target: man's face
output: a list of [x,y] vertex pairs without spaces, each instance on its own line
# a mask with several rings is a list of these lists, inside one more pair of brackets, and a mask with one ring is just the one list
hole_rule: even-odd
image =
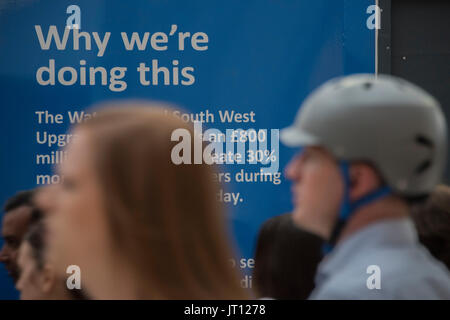
[[286,177],[293,182],[291,187],[293,198],[294,207],[293,218],[296,224],[327,239],[329,238],[334,224],[337,218],[339,209],[343,196],[344,188],[343,181],[338,164],[331,154],[322,148],[316,147],[307,147],[299,154],[294,157],[288,165],[285,171]]
[[0,252],[0,262],[4,264],[6,269],[15,282],[16,282],[19,276],[19,271],[17,265],[17,261],[18,251],[24,236],[27,231],[31,216],[32,208],[28,206],[22,206],[5,213],[2,225],[2,236],[4,240],[4,244]]

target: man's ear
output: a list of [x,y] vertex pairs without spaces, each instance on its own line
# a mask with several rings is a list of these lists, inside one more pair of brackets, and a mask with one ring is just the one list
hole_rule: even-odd
[[44,293],[50,293],[53,288],[55,284],[55,274],[54,270],[50,265],[46,264],[42,269],[40,282],[41,288]]
[[374,191],[379,188],[380,184],[380,180],[376,171],[373,167],[367,164],[363,163],[355,163],[350,166],[350,200],[355,201]]

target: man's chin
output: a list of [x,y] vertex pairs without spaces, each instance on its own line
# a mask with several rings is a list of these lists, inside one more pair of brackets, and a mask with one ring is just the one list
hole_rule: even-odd
[[296,226],[301,229],[315,234],[318,233],[317,226],[312,220],[311,222],[311,217],[307,214],[311,214],[299,208],[295,208],[297,209],[293,211],[292,215],[293,221]]
[[305,228],[307,227],[306,221],[307,221],[306,217],[304,215],[303,209],[302,211],[301,208],[296,207],[298,208],[295,208],[292,214],[292,217],[293,221],[298,227]]

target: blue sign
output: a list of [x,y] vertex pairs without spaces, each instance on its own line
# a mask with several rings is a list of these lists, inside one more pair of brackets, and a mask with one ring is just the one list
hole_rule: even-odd
[[[169,101],[181,106],[187,112],[181,117],[202,119],[203,131],[213,127],[223,132],[238,129],[255,129],[255,135],[267,133],[269,145],[278,142],[271,139],[271,133],[290,124],[305,96],[323,82],[333,77],[354,73],[373,73],[375,69],[375,30],[368,28],[368,8],[375,1],[325,0],[309,1],[305,0],[151,1],[44,1],[22,0],[0,4],[0,69],[1,115],[0,121],[1,173],[0,199],[2,203],[17,191],[48,183],[57,183],[59,178],[52,173],[52,166],[59,161],[58,149],[68,142],[67,130],[71,123],[85,115],[80,112],[94,103],[114,99],[134,98]],[[236,267],[242,268],[244,285],[251,286],[251,263],[257,232],[262,222],[272,216],[288,212],[292,209],[289,185],[281,172],[295,151],[281,146],[277,151],[255,155],[277,163],[279,175],[264,176],[259,169],[267,165],[251,163],[250,159],[243,164],[226,164],[221,167],[224,188],[217,198],[227,204],[230,225],[238,253]],[[13,299],[18,297],[12,282],[0,266],[0,299]]]

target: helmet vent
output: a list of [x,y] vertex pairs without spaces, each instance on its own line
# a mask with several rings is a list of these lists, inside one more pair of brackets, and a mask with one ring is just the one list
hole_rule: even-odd
[[420,174],[426,170],[431,166],[431,160],[427,160],[425,161],[420,165],[416,168],[415,172],[417,173],[415,174]]
[[[415,140],[417,144],[430,149],[433,149],[434,146],[432,141],[426,137],[422,135],[417,135]],[[429,168],[431,166],[432,162],[430,159],[427,159],[418,166],[415,171],[417,175],[423,172]]]
[[415,139],[416,143],[429,148],[433,148],[433,142],[428,138],[422,135],[417,135]]

